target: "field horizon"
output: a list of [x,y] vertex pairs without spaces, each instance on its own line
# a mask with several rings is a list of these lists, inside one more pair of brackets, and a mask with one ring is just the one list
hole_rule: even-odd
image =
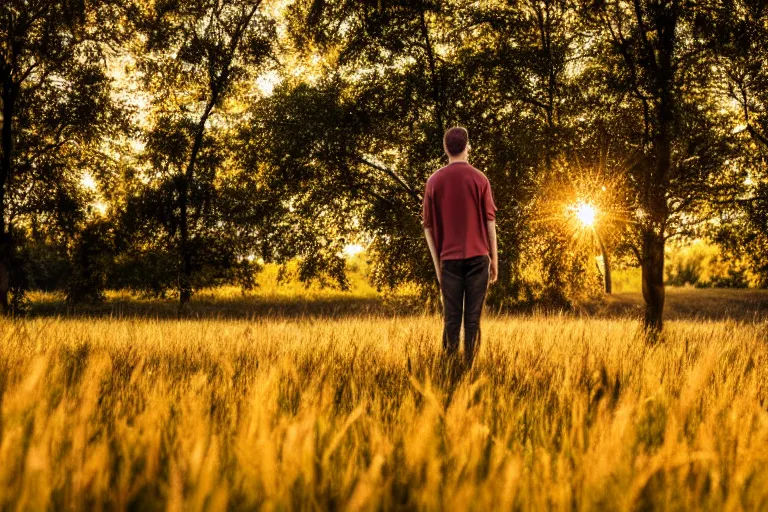
[[[415,296],[404,295],[391,297],[380,293],[365,283],[356,283],[350,291],[327,288],[311,287],[304,289],[297,284],[280,285],[271,284],[248,292],[235,287],[202,290],[193,296],[188,317],[202,319],[237,319],[317,317],[340,318],[371,315],[402,316],[423,315],[424,308]],[[665,318],[671,320],[734,320],[753,322],[768,319],[768,289],[725,289],[682,287],[667,287]],[[67,303],[64,293],[31,293],[29,317],[131,318],[178,318],[178,302],[176,298],[148,298],[122,291],[109,291],[103,303],[80,305],[73,307]],[[485,315],[520,316],[527,317],[544,314],[565,315],[577,318],[642,318],[644,305],[640,291],[623,291],[598,298],[575,301],[572,307],[566,310],[548,310],[540,308],[497,312],[487,306]]]

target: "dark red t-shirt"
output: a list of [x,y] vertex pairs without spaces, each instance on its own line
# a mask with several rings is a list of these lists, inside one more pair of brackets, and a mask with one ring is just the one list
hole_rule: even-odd
[[440,260],[454,260],[489,254],[489,244],[486,221],[495,220],[495,207],[492,196],[490,182],[484,174],[465,162],[454,162],[440,169],[429,178],[426,184],[423,201],[423,224],[425,228],[430,228],[434,237]]

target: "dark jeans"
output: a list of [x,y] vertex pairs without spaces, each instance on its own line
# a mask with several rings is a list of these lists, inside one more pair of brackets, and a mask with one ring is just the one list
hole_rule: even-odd
[[458,350],[462,320],[463,315],[465,337],[464,342],[464,358],[467,367],[471,367],[475,354],[480,346],[480,319],[489,279],[489,271],[490,259],[487,254],[460,260],[445,260],[440,262],[444,313],[443,349],[450,355],[455,355]]

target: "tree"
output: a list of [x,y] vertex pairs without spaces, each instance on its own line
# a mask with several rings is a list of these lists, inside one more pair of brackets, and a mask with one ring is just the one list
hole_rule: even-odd
[[715,182],[712,178],[717,175],[729,176],[726,160],[731,151],[727,116],[722,114],[712,94],[713,83],[710,71],[712,56],[702,38],[703,23],[709,17],[706,2],[680,2],[676,0],[635,0],[631,2],[609,1],[585,4],[585,19],[597,42],[590,70],[592,92],[612,108],[599,110],[605,122],[624,143],[629,183],[633,193],[632,207],[636,214],[629,242],[641,265],[646,327],[654,330],[662,328],[665,295],[664,282],[664,244],[670,237],[685,234],[698,220],[702,205],[725,193],[731,181]]
[[[129,212],[140,217],[130,222],[144,222],[144,240],[162,241],[163,245],[173,247],[179,260],[174,275],[180,299],[180,312],[187,308],[196,283],[195,278],[207,272],[231,267],[249,253],[236,254],[244,237],[252,236],[253,224],[231,226],[230,207],[238,207],[223,200],[228,193],[236,194],[248,176],[221,175],[221,169],[229,169],[234,159],[228,137],[233,131],[243,110],[242,103],[255,93],[248,84],[263,68],[271,56],[275,30],[274,23],[260,11],[262,0],[187,0],[180,2],[156,2],[146,7],[143,26],[145,40],[137,52],[142,81],[151,103],[150,126],[146,134],[145,167],[141,172],[146,185],[130,201]],[[233,241],[233,235],[238,235],[239,243]]]
[[110,84],[105,63],[108,45],[122,39],[129,24],[124,22],[128,8],[117,2],[103,1],[70,2],[51,0],[6,0],[0,7],[0,95],[2,101],[2,130],[0,134],[0,309],[7,314],[21,298],[20,242],[34,223],[40,229],[70,231],[82,216],[87,197],[79,186],[83,170],[99,168],[109,139],[108,128],[115,134],[124,127],[122,112],[114,104],[109,96]]
[[721,223],[715,228],[715,238],[732,254],[747,257],[762,287],[768,286],[768,177],[768,69],[765,64],[768,59],[768,5],[761,1],[745,0],[720,2],[715,13],[716,23],[709,24],[708,41],[717,59],[716,68],[723,76],[722,96],[737,106],[736,122],[733,131],[738,141],[739,155],[732,162],[740,187],[732,202],[723,206],[718,213]]
[[[420,224],[421,192],[425,178],[440,165],[442,132],[451,120],[446,110],[453,70],[435,50],[447,37],[437,19],[442,15],[431,3],[388,3],[377,5],[371,2],[296,2],[289,13],[294,35],[307,61],[321,60],[314,68],[320,76],[313,84],[287,78],[271,97],[254,106],[253,127],[246,135],[263,158],[252,161],[252,168],[262,168],[273,190],[279,190],[283,201],[292,207],[293,226],[301,230],[300,243],[292,252],[301,257],[308,270],[326,271],[343,281],[343,260],[335,255],[353,230],[365,232],[373,241],[369,251],[376,255],[374,275],[378,284],[393,284],[409,278],[428,283],[428,255],[423,251]],[[323,218],[320,224],[307,221]]]
[[480,87],[479,92],[471,101],[483,109],[461,113],[479,137],[479,142],[491,149],[483,152],[481,164],[491,177],[500,200],[516,208],[505,207],[506,222],[501,222],[505,256],[500,263],[500,282],[491,292],[496,301],[527,296],[527,303],[534,297],[550,306],[568,306],[573,291],[589,286],[588,280],[574,279],[573,271],[584,274],[583,254],[573,250],[569,230],[553,229],[542,218],[552,216],[551,204],[542,204],[542,199],[552,200],[548,184],[566,182],[567,168],[561,164],[564,159],[575,159],[583,149],[581,133],[585,130],[584,103],[575,77],[583,59],[584,34],[578,30],[578,18],[572,2],[561,0],[532,1],[492,2],[479,5],[469,4],[459,13],[460,31],[472,34],[466,41],[467,48],[460,54],[462,63],[477,69],[478,78],[469,88]]
[[[544,250],[566,242],[549,231],[533,228],[532,203],[538,176],[556,172],[551,162],[569,147],[577,117],[578,92],[568,82],[568,67],[577,46],[568,21],[572,16],[565,2],[475,5],[462,2],[338,2],[306,1],[293,4],[290,19],[297,42],[309,60],[320,61],[312,69],[318,80],[287,79],[274,95],[256,106],[254,134],[265,134],[260,152],[272,185],[280,188],[284,197],[320,205],[340,221],[335,230],[338,239],[347,239],[344,222],[350,218],[360,220],[360,229],[372,239],[373,275],[379,285],[394,286],[408,280],[428,285],[433,296],[438,292],[420,224],[421,193],[427,177],[445,162],[441,142],[444,129],[458,123],[470,128],[473,164],[488,174],[494,187],[500,237],[501,275],[491,300],[510,304],[547,294],[561,304],[566,302],[557,286],[568,280],[567,271],[574,262],[566,251]],[[559,279],[528,280],[522,262],[531,261],[533,252],[547,253],[547,273]]]

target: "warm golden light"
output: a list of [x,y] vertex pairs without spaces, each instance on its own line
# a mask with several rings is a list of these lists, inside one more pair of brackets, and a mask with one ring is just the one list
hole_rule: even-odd
[[344,247],[343,253],[348,257],[353,257],[360,253],[364,251],[364,246],[357,244],[349,244]]
[[593,227],[595,223],[596,213],[597,213],[595,207],[591,204],[582,202],[575,206],[574,210],[577,218],[582,224],[588,227]]
[[97,191],[98,187],[94,179],[90,173],[85,172],[81,178],[81,186],[85,189],[89,191]]
[[108,210],[108,204],[102,201],[98,201],[94,203],[92,203],[92,206],[97,213],[102,216],[105,216]]

